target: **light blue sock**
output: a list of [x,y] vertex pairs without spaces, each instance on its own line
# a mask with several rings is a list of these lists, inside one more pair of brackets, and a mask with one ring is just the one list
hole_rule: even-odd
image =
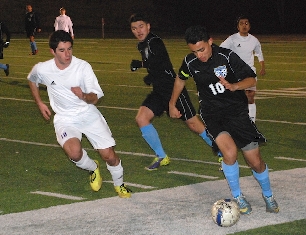
[[199,134],[202,138],[208,145],[212,147],[212,141],[207,134],[206,128],[201,134]]
[[30,42],[30,46],[33,53],[36,49],[37,51],[37,46],[35,40],[34,42]]
[[231,191],[233,197],[236,197],[240,195],[241,193],[240,185],[239,180],[239,166],[237,161],[232,165],[226,165],[223,160],[222,162],[222,166],[223,172],[225,176]]
[[146,126],[140,128],[143,137],[156,154],[159,158],[165,158],[166,156],[166,154],[164,150],[163,149],[160,139],[156,130],[152,124],[150,124]]
[[269,177],[269,171],[267,166],[266,164],[266,168],[264,172],[260,173],[256,173],[256,172],[252,170],[253,174],[253,175],[260,185],[261,186],[263,195],[269,197],[272,195],[272,192]]
[[[209,137],[207,133],[206,129],[200,134],[199,134],[206,143],[211,147],[212,147],[212,141]],[[219,157],[222,157],[222,155],[220,151],[217,152],[219,153],[217,153]]]
[[33,43],[34,50],[37,50],[37,46],[35,40]]
[[6,70],[7,68],[6,64],[1,64],[0,62],[0,68]]

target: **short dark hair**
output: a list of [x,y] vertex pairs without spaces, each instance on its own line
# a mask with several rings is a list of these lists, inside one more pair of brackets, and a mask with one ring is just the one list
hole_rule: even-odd
[[57,30],[50,35],[49,40],[49,47],[55,52],[57,47],[58,47],[59,42],[71,42],[71,46],[73,46],[73,40],[70,34],[67,32],[63,30]]
[[210,37],[205,27],[203,26],[198,25],[196,26],[192,26],[187,29],[185,33],[185,39],[187,44],[195,44],[200,41],[209,42],[207,41],[211,38]]
[[148,19],[144,16],[143,15],[138,13],[135,13],[131,15],[129,19],[130,24],[131,23],[139,21],[144,21],[145,23],[149,23]]
[[238,25],[240,20],[243,19],[247,19],[249,22],[250,20],[249,16],[245,15],[240,15],[237,17],[236,24],[237,25]]

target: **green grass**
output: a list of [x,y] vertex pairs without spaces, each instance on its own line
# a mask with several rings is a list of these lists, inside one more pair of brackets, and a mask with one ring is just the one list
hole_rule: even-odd
[[[67,158],[56,141],[52,122],[45,122],[31,96],[26,77],[35,63],[53,58],[48,49],[47,38],[37,40],[40,53],[36,56],[29,56],[29,45],[26,39],[13,39],[9,48],[5,49],[3,63],[10,63],[10,74],[7,78],[0,70],[0,131],[0,153],[1,157],[0,178],[0,209],[3,214],[25,211],[59,205],[73,203],[71,200],[44,196],[30,193],[36,191],[44,191],[76,196],[91,200],[116,196],[111,183],[104,183],[101,192],[91,192],[88,182],[88,173],[75,167]],[[139,130],[134,121],[137,110],[143,100],[150,91],[150,87],[145,86],[142,79],[147,72],[143,69],[133,73],[129,70],[129,64],[132,59],[139,59],[140,55],[135,48],[136,40],[122,40],[76,39],[74,47],[74,55],[88,61],[92,66],[98,78],[105,95],[97,105],[107,120],[117,143],[116,149],[123,163],[125,174],[125,181],[155,187],[159,189],[204,182],[208,179],[168,174],[170,170],[209,175],[222,179],[223,175],[218,170],[217,165],[175,160],[164,170],[153,172],[146,172],[143,168],[151,162],[153,153],[142,138]],[[296,161],[278,160],[274,157],[298,158],[306,160],[305,148],[306,118],[306,95],[305,64],[306,42],[265,41],[262,45],[265,58],[267,75],[259,78],[257,98],[257,125],[267,138],[269,142],[261,148],[263,158],[273,170],[286,170],[306,166],[306,161]],[[216,162],[217,159],[199,137],[190,131],[181,121],[170,119],[166,115],[153,120],[165,149],[171,158]],[[302,220],[275,226],[270,226],[236,234],[298,234],[306,229],[306,220]],[[165,42],[176,71],[179,67],[184,56],[189,52],[183,40],[167,39]],[[197,106],[196,88],[191,80],[186,82],[193,102]],[[100,159],[98,154],[92,150],[87,140],[83,138],[83,144],[93,159]],[[103,163],[101,169],[104,180],[112,180]],[[41,95],[44,101],[49,102],[45,88],[41,86]],[[251,175],[250,169],[241,168],[241,176]],[[141,192],[153,190],[131,187],[134,192]],[[244,164],[240,156],[240,163]]]

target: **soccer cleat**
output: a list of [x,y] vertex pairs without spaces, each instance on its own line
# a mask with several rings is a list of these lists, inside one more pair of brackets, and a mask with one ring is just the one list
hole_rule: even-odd
[[145,169],[150,171],[154,170],[158,170],[156,169],[161,166],[165,166],[169,164],[170,163],[170,159],[166,154],[166,157],[165,158],[161,158],[155,157],[153,161],[150,166],[146,167],[145,168]]
[[272,194],[270,197],[265,197],[267,196],[262,195],[266,204],[266,212],[274,213],[278,213],[279,212],[279,208],[277,203]]
[[36,55],[38,52],[38,50],[34,50],[32,53],[32,55]]
[[9,74],[9,64],[6,64],[7,69],[4,70],[4,71],[7,77]]
[[118,194],[119,197],[122,198],[129,198],[131,197],[131,193],[132,191],[123,184],[120,186],[114,186],[115,190]]
[[90,185],[93,191],[99,191],[102,185],[102,178],[100,174],[99,162],[96,160],[94,160],[97,165],[97,166],[96,170],[90,172]]
[[249,203],[245,198],[246,197],[242,194],[238,195],[240,196],[234,197],[234,198],[239,206],[240,210],[240,213],[243,214],[250,214],[252,211],[251,205]]

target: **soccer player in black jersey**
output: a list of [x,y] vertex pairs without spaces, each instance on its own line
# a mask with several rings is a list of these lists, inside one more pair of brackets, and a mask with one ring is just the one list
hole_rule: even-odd
[[[156,116],[160,116],[166,111],[168,114],[168,107],[172,92],[176,74],[175,73],[166,48],[161,38],[150,32],[150,24],[146,18],[139,14],[133,14],[130,18],[131,30],[139,42],[137,47],[142,56],[142,60],[132,60],[130,67],[133,72],[140,68],[146,68],[148,72],[148,75],[144,77],[144,82],[148,85],[152,84],[153,90],[146,98],[139,109],[136,117],[136,121],[141,131],[143,137],[148,144],[154,151],[157,157],[153,161],[146,169],[149,170],[155,170],[160,166],[164,166],[170,164],[170,159],[165,152],[163,148],[158,134],[151,121]],[[184,87],[180,93],[176,105],[182,115],[180,118],[186,123],[191,130],[197,133],[205,140],[207,144],[211,146],[212,143],[206,132],[205,127],[201,121],[196,115],[196,112],[190,100],[190,98],[185,87]]]
[[246,162],[252,169],[253,175],[260,185],[262,190],[262,195],[266,204],[266,212],[278,213],[279,209],[278,205],[273,196],[270,183],[268,167],[261,157],[259,147],[259,143],[267,142],[265,138],[259,131],[248,115],[248,102],[244,90],[256,84],[256,75],[250,67],[231,50],[219,47],[215,45],[204,27],[200,26],[194,26],[186,29],[185,38],[188,46],[192,53],[187,55],[184,59],[176,78],[172,95],[169,105],[170,116],[178,119],[181,115],[175,106],[180,93],[184,87],[186,78],[193,77],[199,93],[200,111],[200,115],[207,129],[208,133],[215,142],[223,155],[222,168],[233,197],[237,200],[242,214],[249,214],[252,210],[251,206],[245,198],[241,191],[239,181],[239,168],[237,160],[238,154],[238,148],[241,149]]
[[36,32],[41,32],[40,21],[39,15],[35,12],[33,10],[31,5],[29,4],[26,5],[26,10],[27,12],[25,16],[25,28],[27,37],[29,38],[31,50],[32,51],[31,53],[32,55],[36,55],[38,52],[37,46],[34,37]]

